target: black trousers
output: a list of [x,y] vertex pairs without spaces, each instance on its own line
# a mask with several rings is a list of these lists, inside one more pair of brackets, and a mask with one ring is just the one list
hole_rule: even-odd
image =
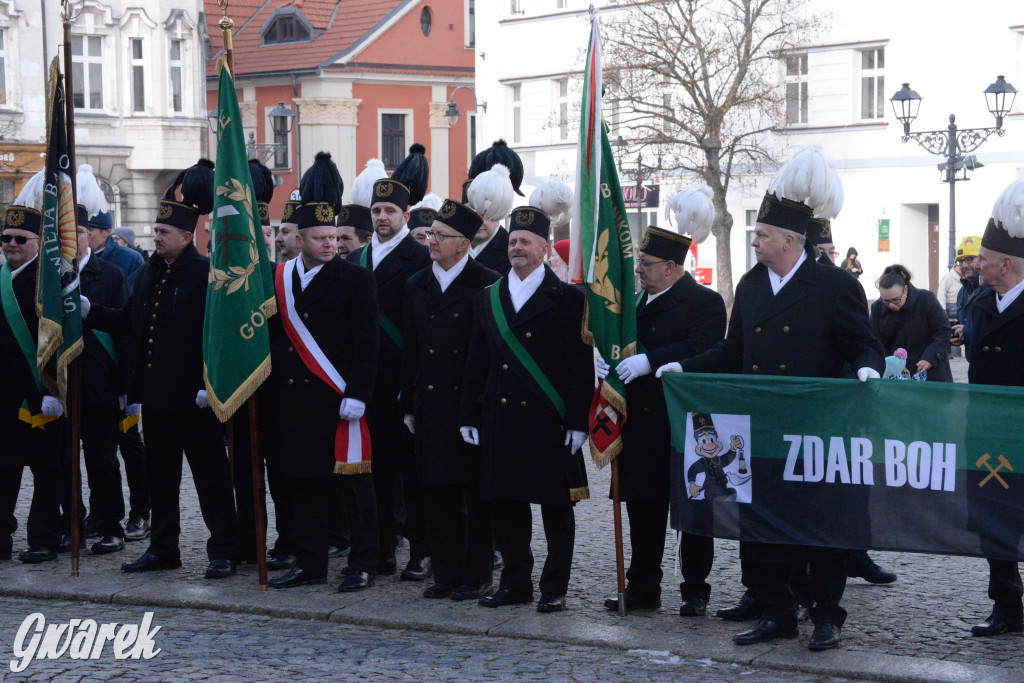
[[328,518],[329,522],[328,539],[328,545],[341,549],[349,548],[351,544],[351,534],[343,498],[345,486],[340,476],[331,479],[331,489],[328,501]]
[[[810,561],[806,584],[807,596],[814,602],[810,609],[810,617],[815,624],[830,623],[841,627],[845,623],[846,612],[840,605],[846,584],[846,550],[836,550],[835,558]],[[795,562],[768,562],[760,561],[748,567],[754,587],[754,596],[764,607],[763,618],[788,626],[796,626],[798,600],[792,589],[792,575]]]
[[[61,518],[60,511],[62,474],[56,464],[30,466],[33,476],[33,490],[27,525],[27,538],[29,547],[40,547],[55,551],[58,547],[61,530]],[[17,529],[18,523],[14,514],[21,485],[24,466],[0,466],[0,553],[5,555],[13,549],[13,535]]]
[[994,602],[994,608],[1012,617],[1020,617],[1024,612],[1024,607],[1022,607],[1022,598],[1024,591],[1017,561],[988,559],[990,571],[988,593],[989,598]]
[[[629,521],[631,550],[630,564],[627,570],[627,595],[634,600],[661,599],[662,562],[670,501],[651,500],[647,501],[630,501],[625,504]],[[694,597],[709,601],[711,588],[707,582],[714,560],[714,538],[682,533],[680,537],[679,560],[683,581],[680,585],[681,596],[685,599]]]
[[374,470],[373,475],[377,505],[377,513],[380,535],[380,555],[382,563],[394,556],[397,536],[403,536],[409,541],[411,559],[421,559],[430,555],[426,535],[421,486],[417,473],[411,471],[401,472],[386,471],[380,472]]
[[[338,502],[344,505],[348,519],[352,522],[352,539],[348,565],[351,570],[376,574],[379,552],[375,492],[371,474],[344,475],[331,474],[318,477],[288,477],[289,501],[292,508],[291,518],[303,521],[292,530],[295,546],[296,566],[314,576],[326,576],[328,565],[327,551],[329,526],[328,515],[329,497],[340,488],[341,496]],[[336,479],[342,481],[339,488],[336,484]]]
[[480,501],[478,481],[468,485],[445,483],[421,483],[425,513],[427,537],[431,551],[431,563],[436,583],[457,586],[466,585],[478,587],[492,582],[494,542],[489,505]]
[[[122,537],[124,533],[121,522],[125,515],[125,511],[119,462],[117,458],[117,446],[119,432],[119,409],[113,408],[82,406],[80,423],[82,448],[89,487],[89,511],[96,521],[100,535]],[[70,481],[69,477],[65,497],[70,502]],[[71,510],[67,506],[64,513],[69,514]],[[69,528],[70,520],[64,527]]]
[[[532,515],[530,504],[522,501],[496,500],[491,503],[491,511],[498,548],[502,554],[504,565],[498,589],[522,593],[532,593],[532,574],[534,559],[530,546],[532,535]],[[567,503],[563,505],[540,505],[548,552],[540,580],[541,594],[566,595],[570,578],[575,534],[575,519],[572,505]]]
[[145,448],[137,424],[124,433],[118,431],[118,446],[124,463],[125,475],[129,489],[129,517],[139,517],[146,520],[150,518],[151,507],[148,483],[145,466]]
[[237,557],[239,545],[239,530],[230,469],[224,445],[223,427],[210,409],[170,411],[144,409],[143,420],[147,438],[146,467],[152,506],[151,538],[148,552],[169,560],[179,560],[180,511],[179,498],[182,470],[182,454],[187,458],[193,477],[203,518],[210,534],[207,544],[208,559],[232,560]]

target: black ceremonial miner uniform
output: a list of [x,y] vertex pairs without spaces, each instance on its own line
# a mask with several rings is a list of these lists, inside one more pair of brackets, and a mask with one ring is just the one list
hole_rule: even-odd
[[[42,429],[32,429],[29,424],[19,419],[19,412],[24,400],[33,414],[40,414],[42,399],[25,357],[4,315],[0,311],[0,558],[9,558],[12,550],[12,536],[17,528],[17,520],[14,515],[24,467],[31,466],[34,484],[27,528],[28,547],[40,547],[56,552],[60,534],[60,474],[58,463],[60,435],[64,420],[51,421]],[[32,336],[33,344],[37,343],[38,321],[34,308],[38,262],[37,258],[13,278],[12,285],[18,306]]]
[[[847,362],[852,368],[870,367],[881,373],[885,365],[881,344],[872,336],[864,292],[855,279],[842,269],[818,265],[810,255],[777,294],[773,294],[766,265],[757,264],[740,280],[726,338],[704,354],[681,362],[685,372],[713,372],[841,378]],[[810,613],[816,623],[844,624],[845,612],[839,605],[845,587],[847,550],[758,543],[742,543],[741,550],[745,573],[756,578],[755,598],[765,606],[764,618],[784,625],[795,624],[796,603],[788,587],[790,565],[796,562],[812,562],[811,586],[816,602]],[[823,511],[820,519],[807,521],[824,528],[840,519],[845,512],[839,507]],[[756,569],[748,564],[757,561]]]
[[[289,500],[296,546],[296,566],[316,577],[327,576],[328,498],[332,476],[341,477],[344,499],[353,534],[348,564],[351,568],[373,574],[377,570],[378,538],[371,474],[335,474],[335,436],[339,421],[340,395],[308,369],[286,334],[275,331],[272,347],[273,385],[278,398],[278,421],[284,474],[288,482]],[[368,272],[337,257],[324,264],[303,291],[297,266],[292,272],[295,309],[317,344],[346,382],[345,397],[368,403],[377,373],[378,351],[378,312],[373,279]],[[377,447],[371,436],[374,468],[376,464]]]
[[462,271],[443,292],[431,268],[424,269],[410,279],[406,295],[404,330],[402,406],[404,413],[415,416],[415,439],[418,474],[423,488],[427,531],[435,580],[437,584],[480,586],[492,582],[493,542],[489,512],[479,499],[480,448],[466,443],[460,436],[459,410],[465,366],[473,327],[474,298],[479,292],[499,279],[499,275],[468,258]]
[[594,390],[592,349],[582,342],[580,332],[585,298],[579,290],[560,281],[544,264],[545,274],[539,286],[517,313],[512,306],[507,277],[499,282],[500,301],[511,331],[545,374],[565,403],[567,416],[563,421],[524,367],[517,360],[501,338],[491,310],[489,289],[477,295],[474,307],[474,327],[460,413],[460,425],[479,427],[481,443],[481,499],[492,502],[492,516],[497,542],[505,562],[499,589],[508,590],[521,597],[532,594],[531,514],[529,504],[540,504],[549,551],[540,582],[541,593],[559,596],[566,594],[570,574],[575,527],[570,495],[568,467],[582,467],[582,461],[565,446],[566,430],[587,431],[588,413]]
[[129,304],[119,310],[93,305],[85,324],[100,330],[131,333],[131,344],[127,360],[130,366],[129,403],[141,403],[146,442],[146,468],[152,503],[152,533],[148,552],[170,563],[179,560],[179,492],[183,451],[193,475],[204,520],[211,535],[206,547],[210,560],[231,560],[236,557],[239,535],[229,463],[224,447],[223,428],[211,410],[196,407],[196,393],[203,388],[203,330],[209,261],[190,243],[171,265],[155,253],[138,272]]
[[483,250],[474,258],[480,264],[496,272],[502,277],[506,276],[511,269],[511,265],[508,255],[509,234],[505,228],[499,225]]
[[[401,348],[382,328],[379,343],[380,353],[374,392],[367,406],[367,419],[373,445],[373,477],[376,491],[380,540],[380,561],[384,570],[392,566],[396,536],[404,533],[410,544],[411,559],[421,559],[429,555],[425,540],[422,514],[411,511],[407,522],[402,508],[418,509],[413,438],[403,423],[403,415],[398,396],[401,390]],[[372,270],[377,289],[377,300],[380,314],[386,317],[400,333],[402,326],[406,283],[413,274],[431,265],[428,249],[417,242],[410,233],[373,269],[372,242],[350,254],[347,260],[358,264],[365,261],[365,267]],[[403,472],[407,481],[403,488]]]
[[[661,382],[652,372],[625,385],[629,417],[623,429],[623,450],[618,460],[621,499],[625,501],[630,522],[631,560],[627,574],[629,599],[636,601],[656,600],[660,598],[661,567],[670,499],[670,423]],[[665,364],[702,353],[724,337],[726,322],[724,302],[718,293],[699,284],[688,273],[648,304],[649,294],[645,293],[637,306],[638,353],[647,353],[653,371]],[[712,566],[714,549],[712,538],[683,534],[680,549],[680,564],[684,581],[681,585],[682,597],[709,600],[710,586],[705,582]]]

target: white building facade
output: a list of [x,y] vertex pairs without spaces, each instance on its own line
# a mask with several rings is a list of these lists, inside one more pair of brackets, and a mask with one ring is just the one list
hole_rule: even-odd
[[[953,113],[963,128],[995,127],[982,91],[998,77],[1024,90],[1024,4],[1011,0],[996,0],[973,12],[949,0],[928,3],[842,2],[835,0],[810,0],[806,10],[823,19],[824,30],[779,63],[778,86],[787,94],[787,112],[771,142],[785,161],[790,146],[818,144],[836,161],[845,187],[846,204],[832,228],[840,259],[854,246],[865,271],[862,281],[871,300],[877,295],[872,283],[886,265],[900,262],[910,269],[918,286],[934,288],[946,270],[949,254],[949,190],[936,166],[945,159],[928,153],[912,140],[902,144],[903,126],[895,119],[889,99],[905,81],[924,98],[910,131],[945,130]],[[574,183],[579,87],[587,45],[590,1],[580,0],[504,0],[477,4],[477,98],[488,102],[487,112],[478,118],[478,148],[501,136],[522,154],[528,183],[553,176]],[[995,198],[1011,181],[1024,176],[1024,94],[1004,122],[1005,136],[993,135],[974,152],[984,167],[968,172],[969,182],[956,182],[956,237],[982,234]],[[769,177],[751,177],[732,183],[727,203],[734,220],[731,249],[734,283],[755,261],[749,245],[757,210]],[[643,184],[660,188],[661,205],[679,186],[698,183],[697,178],[643,178]],[[716,286],[714,237],[700,247],[696,265]],[[645,208],[641,224],[666,224],[661,206]],[[594,2],[601,16],[619,10],[615,1]],[[615,136],[617,113],[605,103],[605,118]],[[620,170],[620,180],[625,187],[636,180]],[[955,33],[949,19],[956,16]]]

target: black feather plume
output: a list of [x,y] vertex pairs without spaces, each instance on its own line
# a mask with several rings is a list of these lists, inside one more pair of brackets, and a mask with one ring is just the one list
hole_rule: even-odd
[[500,139],[493,143],[491,147],[478,153],[474,158],[469,169],[468,178],[473,179],[480,174],[491,169],[495,163],[499,163],[506,166],[510,172],[510,179],[517,195],[524,196],[520,189],[524,176],[524,167],[518,154],[507,146],[506,140]]
[[215,166],[209,159],[201,158],[198,163],[180,172],[163,196],[167,199],[177,200],[177,192],[180,190],[182,204],[195,207],[201,215],[205,215],[212,211],[214,202]]
[[330,153],[322,151],[316,154],[313,165],[304,173],[300,182],[301,203],[325,202],[331,204],[336,214],[342,206],[341,200],[344,187],[343,181],[336,165],[332,160]]
[[418,143],[413,143],[409,150],[409,154],[396,168],[392,174],[391,178],[407,186],[410,190],[409,205],[414,205],[420,202],[426,194],[429,178],[429,164],[425,156],[426,148]]
[[267,166],[257,159],[249,159],[249,168],[255,194],[256,202],[269,203],[272,199],[274,191],[273,175],[271,171]]

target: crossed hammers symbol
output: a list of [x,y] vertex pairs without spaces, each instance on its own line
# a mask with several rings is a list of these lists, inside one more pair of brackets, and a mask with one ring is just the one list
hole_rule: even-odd
[[994,469],[988,462],[990,459],[990,455],[986,453],[981,456],[976,463],[977,467],[985,466],[989,470],[989,474],[979,483],[979,487],[982,487],[994,476],[1005,489],[1009,488],[1007,482],[997,473],[1005,467],[1009,471],[1013,471],[1010,463],[1001,453],[998,457],[999,464]]

